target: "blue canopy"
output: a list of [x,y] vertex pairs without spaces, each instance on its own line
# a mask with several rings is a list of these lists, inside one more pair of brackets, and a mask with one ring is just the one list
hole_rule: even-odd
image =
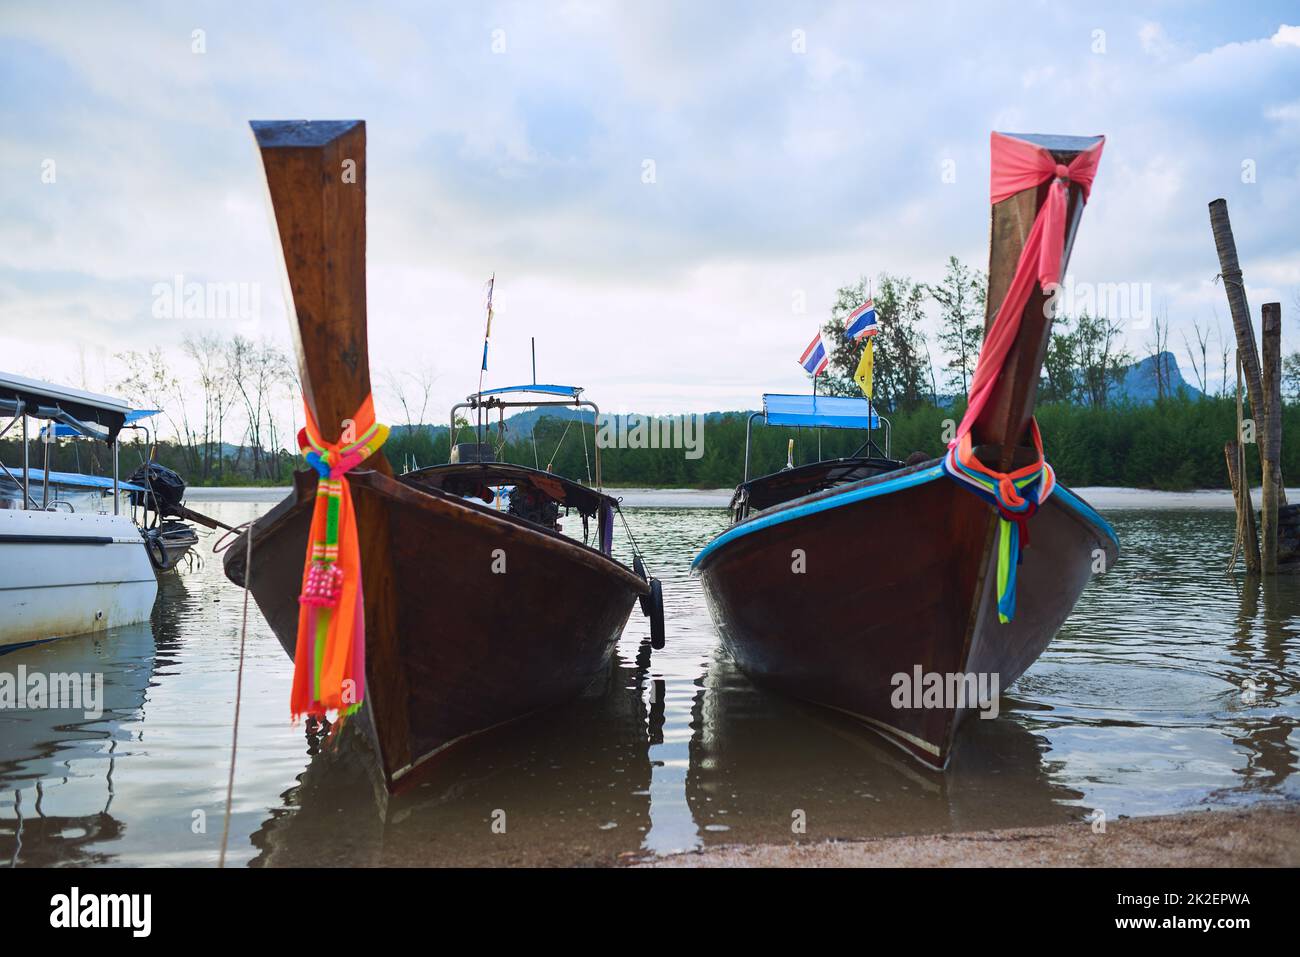
[[486,390],[469,397],[471,401],[476,398],[513,393],[531,392],[568,397],[576,399],[581,391],[581,387],[562,385],[533,383],[523,385],[509,386]]
[[[75,473],[50,471],[49,482],[51,486],[108,490],[113,490],[113,478]],[[28,468],[29,482],[43,485],[45,477],[44,470],[37,468]],[[124,491],[146,491],[144,487],[125,481],[120,481],[119,488]],[[22,475],[22,470],[10,468],[16,478]],[[0,481],[7,481],[7,477],[0,471]]]
[[[45,438],[48,434],[50,429],[53,428],[55,437],[74,437],[82,434],[70,426],[58,423],[50,423],[40,429],[39,438]],[[125,415],[124,425],[129,425],[159,414],[161,410],[132,410]]]
[[798,394],[763,394],[763,413],[767,424],[785,426],[802,426],[847,429],[875,429],[880,427],[880,417],[865,398],[818,396]]

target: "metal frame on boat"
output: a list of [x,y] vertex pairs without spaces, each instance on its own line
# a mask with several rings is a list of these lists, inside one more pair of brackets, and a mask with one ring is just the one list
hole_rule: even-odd
[[[752,412],[747,421],[743,480],[734,492],[730,507],[737,522],[754,512],[808,493],[888,471],[902,464],[889,459],[892,426],[873,406],[869,400],[850,397],[778,394],[763,394],[763,410]],[[781,471],[750,479],[752,424],[760,416],[766,425],[802,428],[867,431],[867,441],[849,457],[820,461],[794,467],[792,460]],[[884,428],[884,450],[875,445],[872,433]]]

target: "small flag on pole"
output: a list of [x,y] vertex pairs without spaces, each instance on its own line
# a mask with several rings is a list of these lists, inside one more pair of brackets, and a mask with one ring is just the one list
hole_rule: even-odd
[[495,278],[494,272],[488,283],[486,301],[485,305],[486,311],[485,339],[481,371],[487,371],[488,342],[490,335],[491,322],[493,317],[493,305],[492,301],[493,297]]
[[854,374],[854,379],[868,399],[873,399],[872,388],[874,338],[867,338],[862,356]]
[[802,355],[799,360],[800,365],[809,373],[815,377],[824,373],[829,365],[829,355],[819,331]]
[[866,336],[875,335],[878,331],[876,312],[873,299],[869,298],[856,308],[846,317],[845,324],[846,328],[845,337],[856,342]]

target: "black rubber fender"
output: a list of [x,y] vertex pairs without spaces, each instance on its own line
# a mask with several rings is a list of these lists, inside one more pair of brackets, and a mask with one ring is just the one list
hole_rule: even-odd
[[[639,554],[634,554],[633,559],[633,570],[636,575],[644,581],[648,581],[646,570],[643,562]],[[648,594],[637,597],[643,616],[650,617],[650,607]]]
[[648,615],[650,619],[651,643],[653,649],[663,649],[665,645],[665,618],[661,582],[656,578],[649,579],[650,593],[642,600],[650,605]]
[[161,542],[158,538],[146,535],[145,540],[146,550],[150,560],[154,567],[160,570],[164,569],[166,557],[164,548]]

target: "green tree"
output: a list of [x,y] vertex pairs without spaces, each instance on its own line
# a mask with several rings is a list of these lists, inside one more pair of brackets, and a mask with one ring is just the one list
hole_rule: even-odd
[[[881,273],[873,296],[879,332],[875,337],[873,365],[873,398],[883,408],[889,410],[916,408],[929,394],[929,381],[924,334],[921,329],[926,287],[907,278]],[[846,316],[869,298],[868,279],[862,278],[857,283],[839,288],[830,319],[823,328],[823,337],[831,352],[830,366],[824,380],[826,393],[836,395],[861,395],[853,378],[866,341],[850,342],[844,334]]]
[[1041,399],[1046,402],[1074,402],[1079,386],[1078,374],[1077,340],[1068,315],[1055,318],[1044,360],[1044,370],[1046,378],[1040,389]]
[[1091,317],[1085,311],[1077,319],[1074,334],[1075,340],[1076,376],[1085,402],[1096,407],[1106,407],[1110,386],[1121,378],[1125,367],[1132,363],[1132,358],[1121,346],[1121,324],[1103,317]]
[[944,382],[946,388],[960,391],[961,396],[968,397],[970,380],[974,372],[984,333],[983,316],[987,290],[987,276],[983,272],[967,268],[954,256],[950,256],[944,278],[938,285],[930,285],[925,288],[940,308],[938,343],[948,357]]

